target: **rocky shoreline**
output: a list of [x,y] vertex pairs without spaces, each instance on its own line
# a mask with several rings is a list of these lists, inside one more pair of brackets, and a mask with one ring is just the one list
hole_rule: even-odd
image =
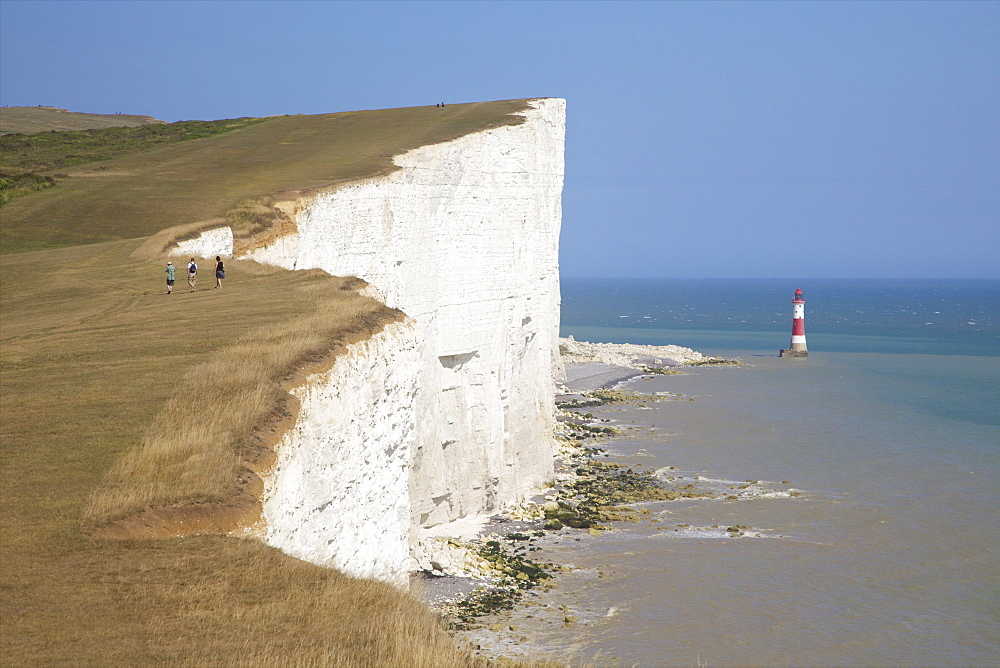
[[427,546],[417,560],[429,567],[410,578],[414,591],[446,618],[454,631],[490,629],[486,618],[514,607],[533,589],[553,586],[553,574],[566,569],[560,565],[532,560],[531,555],[550,539],[567,537],[567,531],[585,531],[593,536],[612,529],[609,522],[634,521],[649,511],[630,506],[635,503],[701,497],[704,493],[664,485],[652,471],[636,471],[624,465],[600,461],[609,454],[598,445],[601,438],[620,434],[618,430],[585,411],[586,407],[609,404],[634,404],[684,398],[679,395],[647,395],[613,389],[622,382],[642,375],[662,373],[681,373],[684,365],[738,362],[707,357],[691,349],[674,346],[655,346],[578,342],[571,338],[559,340],[567,377],[559,386],[557,397],[560,448],[553,487],[508,514],[463,521],[463,525],[435,527],[436,541],[421,541]]

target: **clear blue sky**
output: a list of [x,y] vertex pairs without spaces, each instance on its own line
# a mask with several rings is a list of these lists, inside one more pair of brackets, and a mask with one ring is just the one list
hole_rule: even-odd
[[561,264],[563,276],[764,277],[999,277],[1000,260],[1000,2],[609,3],[587,2],[59,2],[0,0],[0,105],[53,105],[76,111],[145,114],[169,121],[338,111],[542,96],[569,100]]

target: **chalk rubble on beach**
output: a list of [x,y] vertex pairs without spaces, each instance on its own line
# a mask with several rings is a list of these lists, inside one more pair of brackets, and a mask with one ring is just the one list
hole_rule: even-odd
[[597,362],[610,365],[636,368],[644,366],[677,366],[690,361],[698,361],[705,358],[702,354],[689,348],[674,345],[658,346],[633,344],[597,343],[577,341],[570,335],[569,337],[559,339],[559,348],[564,364],[577,364],[591,362]]
[[641,374],[649,366],[663,367],[678,366],[687,362],[705,359],[702,354],[689,348],[673,345],[660,346],[632,344],[594,343],[576,340],[571,336],[558,340],[561,358],[565,366],[566,378],[559,389],[561,393],[579,392],[610,387]]

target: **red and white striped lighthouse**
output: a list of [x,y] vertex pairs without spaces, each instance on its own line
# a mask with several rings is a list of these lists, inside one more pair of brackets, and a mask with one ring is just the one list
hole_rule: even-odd
[[804,310],[805,300],[801,289],[796,289],[793,299],[793,317],[791,343],[789,349],[784,349],[780,351],[780,356],[785,357],[808,357],[806,342],[804,320]]

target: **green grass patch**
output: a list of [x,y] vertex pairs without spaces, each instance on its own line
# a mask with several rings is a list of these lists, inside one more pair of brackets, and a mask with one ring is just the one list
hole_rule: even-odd
[[[187,121],[169,124],[150,124],[133,127],[116,127],[70,131],[53,131],[30,134],[9,134],[0,136],[0,206],[7,204],[10,200],[55,185],[57,178],[67,178],[66,174],[55,174],[55,179],[51,173],[69,167],[107,161],[120,156],[139,153],[159,145],[209,137],[260,122],[264,119],[242,118],[222,121]],[[50,172],[44,176],[38,172]]]
[[77,165],[107,161],[118,156],[141,152],[162,144],[194,140],[221,134],[264,121],[255,117],[213,121],[185,121],[167,124],[156,124],[133,127],[117,127],[71,131],[54,131],[26,134],[9,134],[0,136],[0,169],[42,172],[57,170]]
[[49,176],[45,176],[29,172],[6,172],[0,171],[0,208],[12,199],[52,187],[56,184],[55,179]]

